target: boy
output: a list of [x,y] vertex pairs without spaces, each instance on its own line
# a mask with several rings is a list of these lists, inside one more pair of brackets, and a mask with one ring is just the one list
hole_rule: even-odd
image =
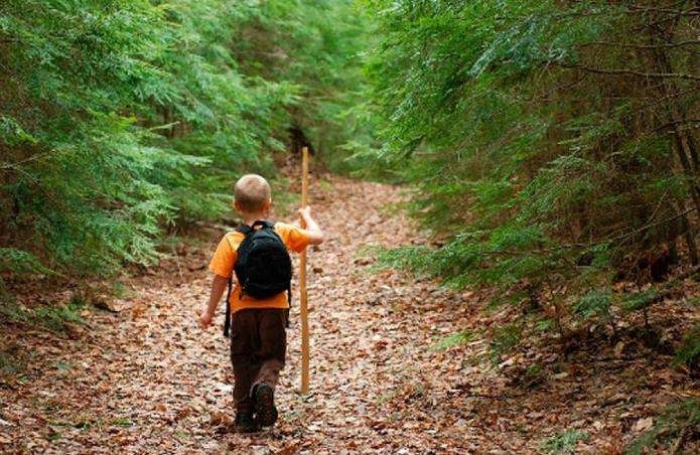
[[[232,315],[230,328],[231,356],[235,379],[233,395],[236,412],[235,425],[238,432],[256,432],[260,426],[272,426],[278,417],[274,401],[274,392],[281,370],[284,366],[286,351],[286,323],[289,304],[285,291],[266,299],[256,299],[242,292],[241,286],[237,284],[227,303],[231,308]],[[232,275],[237,257],[237,250],[245,237],[243,233],[236,231],[227,234],[221,240],[209,265],[210,270],[215,274],[208,304],[203,307],[199,321],[202,328],[210,327],[216,309]],[[264,178],[254,174],[242,176],[235,185],[233,205],[247,226],[252,227],[256,220],[267,220],[272,202],[270,186]],[[302,229],[286,223],[275,223],[274,229],[289,250],[300,252],[309,245],[317,245],[323,242],[324,234],[310,214],[310,207],[298,210],[306,228]]]

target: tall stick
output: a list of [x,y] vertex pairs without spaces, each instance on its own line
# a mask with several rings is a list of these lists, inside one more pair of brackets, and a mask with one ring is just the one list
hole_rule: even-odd
[[[299,276],[300,284],[300,312],[302,337],[301,341],[302,359],[301,393],[306,395],[309,391],[309,361],[310,357],[309,346],[308,302],[308,297],[306,281],[306,272],[307,254],[306,249],[301,253],[300,260],[300,272]],[[308,180],[309,164],[308,151],[307,147],[303,147],[302,152],[302,187],[301,204],[302,208],[308,206]],[[301,222],[303,228],[306,228],[303,218]]]

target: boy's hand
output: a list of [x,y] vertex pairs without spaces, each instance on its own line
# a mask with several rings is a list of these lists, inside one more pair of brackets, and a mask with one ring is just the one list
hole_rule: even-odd
[[205,329],[212,325],[213,318],[213,314],[212,314],[205,309],[200,313],[199,324],[200,328]]
[[314,245],[321,244],[324,240],[324,236],[323,232],[318,225],[311,215],[311,209],[309,205],[298,210],[299,215],[302,221],[302,227],[308,231],[309,235],[309,244]]
[[311,207],[309,206],[305,206],[307,207],[300,208],[298,211],[299,216],[305,221],[309,218],[311,217]]

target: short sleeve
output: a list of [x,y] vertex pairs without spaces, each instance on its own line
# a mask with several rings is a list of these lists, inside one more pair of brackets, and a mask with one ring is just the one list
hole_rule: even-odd
[[217,247],[209,265],[209,270],[215,274],[222,277],[228,278],[232,276],[233,269],[236,258],[236,253],[231,244],[231,239],[227,238],[231,235],[228,234],[222,238]]
[[298,253],[304,250],[309,244],[310,239],[307,231],[287,223],[276,223],[275,230],[279,233],[288,249]]

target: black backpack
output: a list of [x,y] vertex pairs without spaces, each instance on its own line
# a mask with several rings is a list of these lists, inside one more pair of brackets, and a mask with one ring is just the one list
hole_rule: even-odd
[[[285,291],[288,293],[288,299],[291,303],[292,262],[286,247],[279,235],[274,230],[274,223],[258,220],[250,227],[246,225],[239,226],[236,230],[246,236],[237,249],[237,258],[234,268],[238,283],[242,290],[241,296],[248,295],[256,299],[266,299]],[[230,324],[230,307],[229,300],[232,288],[232,277],[230,278],[228,291],[226,318],[223,335],[228,336]]]

